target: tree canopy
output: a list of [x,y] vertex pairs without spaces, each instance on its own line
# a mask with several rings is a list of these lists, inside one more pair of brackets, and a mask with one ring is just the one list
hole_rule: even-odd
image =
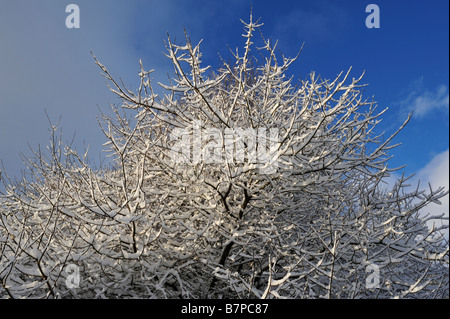
[[112,107],[113,115],[102,114],[101,128],[108,140],[106,146],[113,164],[96,170],[89,163],[87,154],[80,154],[58,136],[58,128],[53,126],[48,156],[39,150],[26,162],[31,178],[12,183],[3,175],[6,190],[0,201],[0,297],[107,298],[448,298],[448,242],[439,232],[448,225],[428,228],[427,221],[445,217],[423,215],[428,204],[437,201],[448,193],[443,188],[425,190],[407,188],[408,178],[404,176],[393,185],[386,185],[386,179],[395,169],[389,168],[389,150],[396,146],[392,141],[409,119],[390,137],[378,134],[376,129],[384,111],[378,111],[375,102],[362,96],[362,76],[351,78],[351,69],[332,80],[322,79],[311,72],[310,77],[295,84],[286,71],[296,60],[277,53],[277,45],[261,36],[263,47],[255,47],[252,38],[261,25],[251,17],[248,23],[243,22],[245,43],[242,52],[232,51],[234,60],[215,70],[203,66],[200,44],[193,45],[188,35],[183,45],[176,44],[168,37],[166,55],[175,72],[168,84],[158,83],[165,93],[158,95],[153,88],[151,74],[140,61],[139,88],[131,90],[113,78],[107,68],[94,58],[110,88],[122,101],[120,107]]

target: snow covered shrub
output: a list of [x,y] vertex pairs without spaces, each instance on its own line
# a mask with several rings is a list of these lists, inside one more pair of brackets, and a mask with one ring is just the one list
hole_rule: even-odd
[[404,177],[388,190],[382,184],[392,170],[387,165],[393,137],[384,138],[374,132],[383,112],[376,112],[376,104],[363,98],[360,90],[362,77],[349,79],[350,70],[332,81],[320,79],[313,72],[308,79],[294,86],[285,71],[296,60],[275,54],[276,47],[263,37],[264,46],[256,49],[252,42],[253,33],[261,25],[251,20],[245,24],[245,44],[242,55],[233,52],[235,60],[214,71],[202,66],[199,45],[193,46],[186,35],[186,45],[176,45],[168,38],[167,56],[174,66],[175,75],[169,84],[160,84],[167,94],[159,97],[152,88],[150,72],[141,67],[139,89],[132,91],[115,81],[106,68],[94,57],[112,91],[122,99],[124,112],[114,108],[114,117],[104,115],[102,125],[113,160],[111,167],[94,170],[83,156],[61,142],[54,126],[49,157],[38,151],[28,162],[30,179],[12,183],[3,175],[6,191],[0,201],[0,297],[73,298],[448,298],[448,242],[440,236],[440,228],[429,229],[419,211],[447,194],[442,190],[408,191]]

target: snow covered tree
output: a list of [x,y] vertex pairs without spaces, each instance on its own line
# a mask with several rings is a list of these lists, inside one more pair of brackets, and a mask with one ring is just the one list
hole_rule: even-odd
[[224,62],[216,71],[202,66],[200,44],[194,46],[187,35],[184,46],[167,41],[167,56],[174,68],[174,75],[168,84],[159,83],[165,93],[160,97],[153,89],[149,72],[140,61],[140,85],[135,92],[116,81],[105,67],[93,56],[112,90],[122,101],[120,108],[113,107],[113,116],[102,114],[101,128],[107,138],[112,165],[95,170],[89,163],[87,154],[81,155],[59,138],[57,126],[53,126],[49,152],[35,151],[35,157],[26,160],[29,177],[15,183],[2,176],[6,191],[0,199],[0,297],[81,298],[439,298],[448,297],[448,242],[440,233],[446,226],[427,228],[427,220],[444,219],[443,215],[424,217],[427,204],[435,202],[447,194],[442,188],[425,190],[407,188],[408,178],[404,177],[388,189],[384,181],[394,169],[387,167],[392,140],[408,121],[388,139],[375,131],[384,111],[377,112],[375,102],[361,97],[362,77],[349,79],[351,69],[331,81],[322,79],[314,74],[294,86],[286,71],[297,58],[287,58],[276,53],[276,46],[261,35],[262,47],[256,48],[252,42],[254,33],[262,24],[251,21],[244,24],[245,40],[242,55],[236,50],[233,63]]

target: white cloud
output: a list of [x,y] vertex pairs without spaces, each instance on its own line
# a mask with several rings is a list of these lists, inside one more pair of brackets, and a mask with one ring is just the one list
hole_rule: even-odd
[[444,84],[438,86],[433,89],[429,90],[424,87],[424,81],[422,77],[413,83],[411,90],[408,95],[404,100],[399,103],[403,108],[409,112],[412,111],[415,118],[424,118],[430,114],[435,111],[443,111],[448,113],[449,107],[449,93],[448,86]]
[[436,155],[432,159],[428,164],[417,173],[417,178],[431,183],[433,185],[442,186],[448,189],[449,185],[449,149]]
[[430,112],[437,109],[442,109],[448,111],[449,105],[449,97],[448,88],[444,85],[440,85],[436,90],[431,92],[427,90],[413,100],[412,108],[413,108],[415,116],[419,117],[424,117]]
[[[409,192],[414,192],[419,182],[419,189],[429,193],[431,184],[431,190],[435,191],[439,188],[444,188],[444,192],[450,191],[449,178],[449,149],[446,150],[437,154],[421,169],[405,183],[410,186],[404,191]],[[439,216],[443,214],[447,218],[449,218],[449,193],[438,201],[442,204],[430,203],[420,211],[421,215],[425,217],[435,216]],[[381,186],[383,190],[390,191],[394,185],[401,177],[401,172],[399,171],[393,173],[388,177],[383,180],[384,182]],[[449,221],[436,220],[430,219],[427,224],[431,228],[434,222],[436,227],[440,226],[444,223],[448,225]],[[443,231],[446,238],[449,239],[449,230],[447,229]]]
[[[435,190],[440,187],[444,187],[447,192],[449,189],[449,148],[447,150],[434,156],[432,160],[423,168],[417,173],[416,179],[421,181],[422,188],[429,183],[434,191]],[[443,214],[444,213],[447,218],[449,217],[449,194],[440,199],[441,205],[432,203],[422,210],[424,214],[430,214],[430,216]],[[447,239],[449,236],[448,228],[445,232]],[[445,222],[448,226],[448,220]],[[429,226],[433,223],[431,220]],[[436,226],[440,226],[440,224],[436,224]]]

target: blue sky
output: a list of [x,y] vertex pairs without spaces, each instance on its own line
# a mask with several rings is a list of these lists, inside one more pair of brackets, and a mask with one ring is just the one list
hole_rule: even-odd
[[[97,124],[98,110],[107,111],[109,104],[120,102],[109,92],[89,51],[93,51],[99,60],[117,77],[121,77],[126,85],[136,87],[140,57],[147,69],[155,68],[154,83],[165,80],[172,67],[162,53],[167,32],[181,42],[185,27],[194,42],[204,39],[202,45],[205,63],[217,66],[219,61],[218,52],[225,55],[229,48],[243,45],[241,18],[248,21],[251,2],[253,6],[253,16],[263,21],[262,31],[265,36],[279,41],[279,48],[287,56],[294,56],[305,41],[301,55],[289,73],[304,80],[312,70],[326,78],[331,78],[353,66],[352,75],[357,78],[365,69],[364,83],[370,84],[363,90],[366,97],[374,96],[380,110],[389,107],[380,126],[388,135],[400,126],[410,111],[415,111],[412,120],[395,141],[403,144],[392,152],[391,167],[407,165],[404,171],[408,174],[416,173],[424,181],[430,181],[437,186],[448,186],[449,132],[449,2],[445,0],[421,1],[407,0],[337,0],[267,1],[255,0],[207,1],[193,0],[185,1],[95,0],[38,0],[0,0],[0,158],[9,176],[20,176],[23,167],[19,153],[30,154],[28,144],[34,149],[48,145],[48,123],[45,113],[55,122],[61,117],[60,125],[65,140],[71,140],[75,133],[75,145],[82,150],[84,144],[89,144],[91,157],[97,161],[105,140]],[[65,27],[66,5],[76,3],[80,9],[80,29],[69,29]],[[368,29],[365,24],[367,14],[364,9],[372,2],[380,7],[380,29]],[[448,195],[445,207],[448,214]]]

